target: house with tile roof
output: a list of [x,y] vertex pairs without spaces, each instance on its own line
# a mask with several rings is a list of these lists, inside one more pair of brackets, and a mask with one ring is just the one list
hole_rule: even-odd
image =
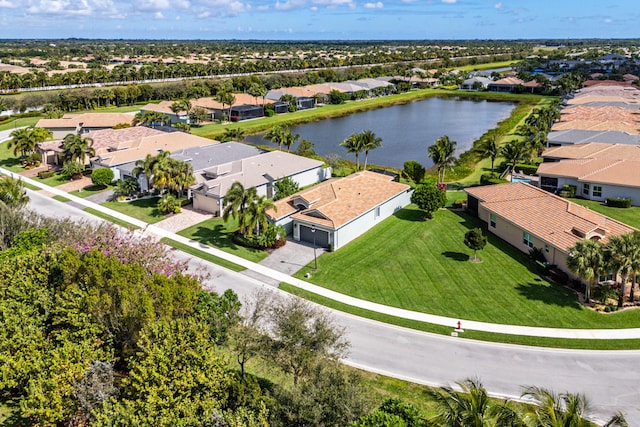
[[488,83],[487,89],[488,91],[499,92],[513,92],[517,86],[521,86],[526,82],[516,77],[507,77],[500,79],[489,84]]
[[188,112],[183,110],[183,111],[174,112],[171,108],[175,101],[162,101],[159,103],[150,103],[140,108],[140,112],[143,113],[147,111],[151,111],[161,113],[165,115],[169,118],[169,123],[166,125],[172,125],[176,123],[183,123],[190,124],[190,118]]
[[584,239],[600,240],[605,244],[611,236],[625,234],[636,230],[629,226],[529,184],[520,182],[468,188],[466,190],[468,197],[468,208],[473,214],[486,223],[489,231],[526,254],[533,248],[541,250],[547,261],[571,275],[567,265],[570,248],[578,241]]
[[556,146],[587,143],[594,142],[613,144],[623,144],[640,145],[640,135],[620,131],[604,130],[600,131],[594,130],[568,129],[560,131],[552,131],[547,135],[549,147]]
[[235,181],[239,182],[246,188],[256,188],[258,195],[269,197],[274,197],[274,184],[278,179],[289,177],[301,187],[312,185],[330,177],[332,169],[323,167],[324,163],[320,161],[277,150],[231,160],[223,163],[212,162],[204,169],[196,173],[196,183],[190,188],[194,208],[215,214],[219,214],[224,208],[223,199],[231,186]]
[[344,178],[334,178],[294,194],[275,203],[276,210],[268,212],[273,223],[284,226],[288,234],[292,234],[294,240],[313,243],[321,247],[329,247],[333,250],[338,249],[367,231],[374,226],[409,204],[411,197],[411,187],[394,181],[392,177],[370,171],[360,171]]
[[130,125],[133,119],[133,115],[125,113],[86,113],[82,114],[65,114],[61,119],[40,119],[35,126],[47,129],[52,132],[54,138],[61,139],[71,133],[87,133],[93,131],[105,129],[110,129],[117,125],[126,123]]

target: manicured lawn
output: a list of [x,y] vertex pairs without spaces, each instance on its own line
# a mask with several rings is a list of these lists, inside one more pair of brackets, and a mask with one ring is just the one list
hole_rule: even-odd
[[14,156],[12,149],[9,149],[7,140],[6,142],[0,143],[0,167],[4,168],[13,172],[19,173],[24,171],[24,168],[20,166],[20,160]]
[[[318,260],[318,271],[310,279],[313,283],[360,298],[392,306],[444,316],[495,323],[571,328],[601,328],[640,327],[640,311],[636,310],[607,315],[593,312],[579,305],[573,292],[565,288],[548,282],[536,274],[525,255],[491,234],[486,248],[478,253],[482,263],[469,263],[470,250],[463,244],[463,235],[469,228],[481,226],[481,222],[463,213],[444,210],[435,213],[433,221],[422,221],[423,213],[414,207],[408,207],[374,228],[367,233],[336,252],[323,255]],[[302,269],[297,276],[301,278],[308,269]]]
[[231,234],[237,230],[237,222],[231,219],[226,223],[220,218],[216,218],[207,220],[178,232],[177,234],[233,254],[254,262],[258,262],[265,258],[268,254],[264,251],[242,247],[234,243],[231,238]]
[[591,209],[602,214],[636,228],[640,229],[640,207],[634,206],[627,208],[619,208],[609,207],[601,203],[602,202],[588,200],[577,198],[572,198],[571,200],[576,203]]
[[167,216],[159,211],[156,206],[158,201],[157,196],[152,198],[144,199],[140,199],[130,202],[126,202],[110,201],[102,203],[102,205],[109,208],[142,221],[152,224],[160,221],[166,218]]
[[466,202],[467,196],[467,195],[465,191],[459,190],[461,191],[447,191],[446,196],[447,194],[447,201],[446,205],[447,207],[451,207],[454,202],[458,200],[465,200]]
[[100,211],[89,208],[85,208],[84,211],[98,217],[117,225],[127,228],[132,230],[139,229],[139,227],[128,223],[128,222],[122,220],[111,216]]
[[78,197],[85,198],[108,190],[114,187],[110,185],[103,187],[101,186],[89,185],[80,190],[75,191],[68,193]]
[[202,259],[221,266],[237,272],[243,271],[247,269],[244,267],[226,260],[215,256],[203,251],[201,251],[190,246],[174,240],[167,238],[162,238],[161,241],[163,243],[174,248]]
[[50,186],[55,187],[69,182],[69,179],[65,176],[58,172],[56,172],[52,177],[41,179],[36,176],[33,177],[34,180]]
[[29,117],[25,118],[19,118],[9,122],[2,122],[0,125],[0,131],[16,129],[17,128],[25,126],[34,126],[38,121],[42,117]]
[[54,195],[52,198],[55,200],[65,203],[69,202],[71,200],[63,196],[58,195]]

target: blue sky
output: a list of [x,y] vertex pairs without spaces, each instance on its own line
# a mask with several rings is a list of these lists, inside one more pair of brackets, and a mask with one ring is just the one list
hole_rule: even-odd
[[111,38],[188,39],[267,39],[290,40],[336,39],[489,39],[539,38],[639,38],[640,7],[636,0],[607,1],[603,0],[526,0],[363,0],[123,0],[0,0],[0,38]]

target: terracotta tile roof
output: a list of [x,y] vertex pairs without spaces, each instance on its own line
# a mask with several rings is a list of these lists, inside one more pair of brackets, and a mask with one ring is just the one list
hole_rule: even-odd
[[[235,101],[232,106],[247,105],[256,105],[271,104],[274,102],[266,98],[264,101],[262,97],[255,97],[248,94],[238,93],[234,93]],[[192,107],[199,107],[207,109],[226,109],[231,107],[228,105],[224,105],[211,97],[207,97],[201,98],[192,101]]]
[[584,87],[605,86],[630,86],[630,84],[631,83],[612,80],[588,80],[582,83]]
[[615,121],[587,120],[574,120],[566,122],[556,122],[552,127],[551,131],[575,130],[575,129],[599,131],[618,131],[636,135],[640,134],[640,123],[636,122],[629,123],[625,122]]
[[604,234],[603,243],[607,242],[609,236],[624,234],[635,230],[631,227],[531,185],[524,183],[510,183],[470,188],[465,190],[470,195],[478,199],[483,207],[551,245],[565,252],[577,242],[583,238],[576,231],[587,234],[593,232]]
[[[167,114],[175,114],[171,109],[171,107],[174,103],[174,101],[162,101],[159,103],[150,103],[140,108],[141,111],[153,111],[162,113]],[[176,114],[182,115],[188,114],[186,111],[180,111]]]
[[493,82],[490,84],[497,85],[522,85],[526,82],[516,77],[506,77]]
[[[410,189],[408,185],[395,182],[388,176],[368,171],[361,171],[344,178],[334,178],[297,193],[285,199],[276,202],[277,212],[270,212],[271,216],[279,219],[289,215],[294,219],[335,229],[340,227],[395,196]],[[293,202],[298,199],[302,199],[310,205],[308,209],[298,211]]]
[[612,106],[590,106],[581,105],[563,109],[561,112],[560,122],[568,122],[576,120],[595,121],[626,122],[631,123],[640,122],[640,111],[633,109],[627,109],[622,107]]
[[50,129],[55,128],[76,128],[82,122],[84,127],[101,127],[106,128],[115,126],[124,123],[132,123],[133,115],[125,113],[86,113],[84,114],[66,114],[60,119],[42,119],[37,122],[36,127],[41,127]]
[[624,186],[629,187],[640,187],[640,161],[636,160],[589,159],[569,159],[557,162],[543,163],[538,168],[537,174],[546,176],[571,177],[580,181]]
[[632,97],[615,95],[613,94],[609,95],[595,94],[588,94],[571,99],[566,103],[569,105],[579,105],[592,103],[597,102],[616,102],[628,104],[632,105],[636,105],[640,104],[640,100],[636,99]]
[[595,142],[580,144],[572,144],[549,148],[542,153],[542,157],[565,159],[576,159],[591,158],[640,161],[640,146],[636,145],[622,144],[612,144]]

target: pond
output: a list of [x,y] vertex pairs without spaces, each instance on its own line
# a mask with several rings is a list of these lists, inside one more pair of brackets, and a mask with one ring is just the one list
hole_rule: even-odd
[[[352,134],[370,129],[382,140],[382,146],[369,153],[369,163],[397,168],[401,169],[406,160],[415,160],[427,167],[433,166],[427,155],[427,150],[440,136],[447,135],[452,140],[457,142],[457,155],[471,148],[474,142],[488,130],[496,127],[497,123],[509,117],[516,104],[512,102],[499,102],[483,100],[470,100],[455,98],[440,98],[434,97],[401,105],[397,105],[353,114],[344,117],[292,126],[291,130],[302,138],[312,141],[318,155],[325,157],[333,153],[350,160],[354,161],[356,157],[338,144]],[[252,144],[267,145],[272,144],[263,138],[264,134],[248,136],[245,142]],[[361,162],[365,156],[361,154]]]

